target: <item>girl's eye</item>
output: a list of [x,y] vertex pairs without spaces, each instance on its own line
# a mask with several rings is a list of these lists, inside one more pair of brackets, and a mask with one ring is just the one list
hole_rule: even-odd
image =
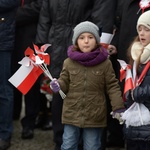
[[146,31],[150,31],[150,29],[146,28],[145,29]]
[[150,31],[150,29],[149,28],[140,26],[138,29],[139,32],[143,30],[146,31]]
[[81,36],[80,38],[79,36],[79,39],[83,39],[85,38]]
[[88,38],[92,39],[95,37],[91,36]]
[[142,31],[142,28],[138,28],[138,31]]
[[138,29],[138,31],[143,31],[140,29]]

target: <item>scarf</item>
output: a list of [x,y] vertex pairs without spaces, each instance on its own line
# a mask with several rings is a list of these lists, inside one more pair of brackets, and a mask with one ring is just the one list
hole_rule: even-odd
[[100,51],[100,48],[98,48],[95,50],[90,52],[84,53],[80,51],[73,51],[72,48],[73,50],[73,45],[69,47],[68,50],[68,57],[73,60],[76,61],[82,65],[87,66],[94,66],[99,64],[104,61],[108,58],[108,54],[107,50],[103,48]]
[[136,42],[132,45],[131,50],[131,55],[134,61],[135,60],[136,61],[140,56],[140,63],[142,64],[146,64],[150,59],[150,44],[146,45],[148,46],[143,47],[140,42]]

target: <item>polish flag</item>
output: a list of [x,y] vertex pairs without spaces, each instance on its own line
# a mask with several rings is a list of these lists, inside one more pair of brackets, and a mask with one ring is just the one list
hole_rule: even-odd
[[43,70],[39,67],[34,65],[26,66],[22,65],[15,73],[8,81],[13,85],[22,93],[25,95],[31,88],[38,78],[43,72]]
[[102,32],[101,40],[101,44],[104,48],[108,49],[108,47],[110,44],[113,38],[114,34],[113,34]]
[[134,88],[134,86],[132,78],[131,70],[130,66],[127,66],[126,71],[126,75],[124,87],[124,94],[128,91]]
[[124,94],[128,91],[134,88],[133,79],[131,71],[131,67],[128,63],[127,65],[126,62],[122,60],[119,60],[118,58],[118,62],[119,62],[121,67],[120,72],[120,81],[122,82],[123,79],[125,79],[124,88]]

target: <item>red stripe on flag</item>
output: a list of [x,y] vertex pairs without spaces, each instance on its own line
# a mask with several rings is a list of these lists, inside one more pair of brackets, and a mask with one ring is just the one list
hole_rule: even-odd
[[150,67],[150,61],[149,61],[144,68],[138,80],[138,85],[141,84],[141,83],[143,80],[147,72]]
[[41,68],[34,66],[32,70],[28,75],[21,83],[17,88],[17,89],[23,93],[25,95],[31,88],[36,81],[39,76],[43,73],[43,70]]
[[120,82],[124,81],[122,80],[125,79],[126,75],[126,70],[122,68],[120,70]]
[[124,94],[129,90],[133,89],[134,86],[133,85],[132,78],[129,78],[125,80],[124,89]]

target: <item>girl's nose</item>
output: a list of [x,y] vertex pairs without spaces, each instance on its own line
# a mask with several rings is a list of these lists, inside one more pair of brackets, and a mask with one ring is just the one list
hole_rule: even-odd
[[85,38],[85,42],[87,43],[88,42],[88,38]]

